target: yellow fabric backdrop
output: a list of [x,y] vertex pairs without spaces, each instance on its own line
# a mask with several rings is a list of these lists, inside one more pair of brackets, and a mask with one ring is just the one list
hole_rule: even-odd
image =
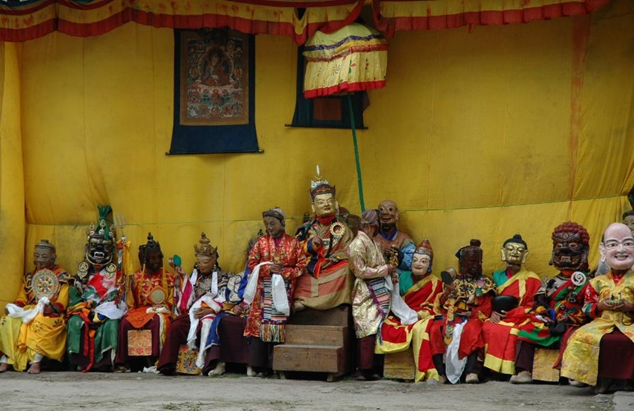
[[[633,122],[634,4],[620,0],[589,16],[519,25],[419,32],[400,32],[390,41],[387,88],[370,92],[371,105],[364,115],[369,129],[359,134],[367,204],[371,206],[388,197],[396,201],[402,210],[401,226],[418,241],[427,236],[435,249],[435,271],[455,265],[454,252],[474,237],[482,239],[487,273],[500,266],[499,249],[503,240],[518,232],[527,239],[531,253],[527,267],[543,275],[554,273],[549,266],[552,228],[569,218],[586,226],[592,235],[592,263],[597,263],[597,240],[602,229],[627,209],[626,193],[634,184],[634,153]],[[327,179],[337,186],[341,204],[358,213],[359,206],[351,138],[348,130],[292,129],[283,126],[293,117],[297,47],[286,37],[258,36],[256,42],[256,122],[262,155],[165,156],[171,137],[173,101],[173,31],[129,24],[103,36],[79,39],[56,33],[24,44],[21,56],[21,111],[26,204],[26,264],[30,265],[33,244],[45,237],[58,245],[59,262],[73,272],[82,257],[86,226],[97,219],[96,205],[108,203],[129,222],[124,231],[137,248],[150,230],[161,243],[166,255],[180,254],[189,270],[193,261],[193,247],[203,229],[219,248],[223,268],[241,271],[246,241],[259,230],[261,210],[280,205],[290,217],[288,232],[293,232],[304,212],[310,209],[308,188],[318,163]],[[20,254],[20,209],[14,209],[0,224],[0,229],[15,232],[10,242],[1,237],[2,281],[13,283],[25,267],[6,264]],[[3,132],[3,212],[6,160]]]
[[0,309],[6,303],[14,300],[22,280],[21,273],[23,269],[25,236],[24,193],[23,156],[20,123],[19,45],[0,43],[0,263],[2,267],[0,274]]

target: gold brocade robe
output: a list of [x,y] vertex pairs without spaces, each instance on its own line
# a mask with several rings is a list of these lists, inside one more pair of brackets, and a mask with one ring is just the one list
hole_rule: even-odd
[[[608,310],[600,312],[600,317],[596,318],[591,322],[581,327],[571,336],[563,356],[561,375],[590,385],[596,385],[598,377],[600,343],[603,336],[612,332],[615,327],[625,335],[634,343],[634,314]],[[615,297],[619,297],[630,303],[634,303],[634,272],[630,270],[622,278],[617,286],[611,273],[606,275],[596,277],[590,281],[590,285],[596,291],[599,301]]]
[[[59,282],[59,288],[54,296],[50,298],[51,305],[55,306],[59,313],[47,315],[40,313],[28,323],[23,323],[21,318],[13,318],[7,315],[0,319],[0,349],[9,359],[8,363],[17,371],[22,371],[26,369],[28,362],[33,361],[36,353],[57,361],[63,360],[66,344],[66,323],[64,318],[69,296],[69,288],[68,281],[70,277],[61,266],[48,267],[57,275]],[[23,279],[23,283],[15,302],[26,310],[34,308],[37,303],[37,299],[31,285],[31,279],[35,273],[27,273]]]
[[389,313],[389,308],[381,313],[379,303],[378,305],[367,284],[366,280],[385,278],[388,274],[388,267],[385,262],[382,252],[378,245],[363,232],[359,231],[358,235],[352,242],[349,247],[349,260],[350,266],[356,278],[354,284],[352,294],[352,310],[355,330],[357,338],[362,338],[378,333],[380,325],[385,316]]

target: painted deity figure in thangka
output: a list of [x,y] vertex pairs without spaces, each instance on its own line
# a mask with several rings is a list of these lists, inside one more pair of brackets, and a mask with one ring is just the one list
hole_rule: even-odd
[[231,311],[237,314],[241,312],[241,299],[238,295],[239,284],[242,277],[222,270],[218,264],[218,254],[217,247],[213,247],[206,235],[202,233],[198,245],[194,246],[196,261],[194,269],[189,278],[180,267],[176,272],[183,278],[179,281],[180,289],[176,290],[178,312],[182,313],[171,324],[162,350],[157,368],[159,372],[165,375],[171,375],[175,373],[181,345],[187,345],[190,351],[196,354],[195,367],[202,369],[205,364],[206,351],[214,344],[218,344],[217,331],[218,321],[214,321],[224,311]]
[[590,237],[585,227],[573,222],[565,222],[555,228],[551,236],[553,243],[552,257],[550,262],[559,272],[556,276],[545,278],[535,296],[535,304],[529,316],[530,321],[523,326],[519,332],[516,356],[516,373],[509,381],[520,384],[533,382],[533,370],[542,367],[553,368],[555,363],[547,363],[535,362],[535,351],[536,347],[556,349],[563,353],[567,341],[572,332],[588,321],[583,309],[585,293],[589,283],[588,272],[588,258]]
[[244,293],[244,300],[250,307],[244,335],[249,338],[250,366],[262,377],[272,374],[272,355],[274,345],[285,342],[285,328],[289,318],[296,281],[304,274],[306,266],[306,255],[300,243],[296,238],[285,233],[286,222],[283,210],[278,207],[262,212],[266,235],[259,237],[248,255],[249,280]]
[[495,286],[492,280],[482,274],[483,251],[480,240],[472,239],[469,245],[462,248],[455,254],[459,261],[459,272],[455,278],[448,272],[442,272],[443,292],[436,300],[436,311],[441,314],[436,316],[430,330],[430,335],[434,364],[440,375],[441,382],[449,381],[453,384],[458,383],[463,375],[466,383],[480,383],[478,358],[484,351],[484,340],[482,336],[482,326],[492,313],[492,300],[495,295]]
[[317,176],[316,181],[312,181],[310,193],[313,211],[314,215],[309,222],[299,227],[296,237],[301,242],[307,257],[307,275],[299,277],[294,297],[294,310],[301,310],[307,308],[323,310],[350,303],[353,280],[348,263],[347,247],[353,239],[353,235],[343,222],[339,220],[339,207],[336,197],[336,188],[323,179],[317,166]]
[[398,230],[397,224],[400,216],[400,213],[397,204],[391,200],[384,200],[379,203],[378,210],[380,217],[380,230],[374,237],[375,242],[380,246],[387,261],[391,259],[394,254],[397,254],[399,263],[398,272],[409,271],[411,268],[413,254],[416,247],[411,237],[403,231]]
[[87,232],[84,259],[79,265],[77,274],[73,278],[73,286],[70,291],[68,314],[69,315],[67,349],[71,364],[84,371],[88,371],[93,368],[113,367],[117,348],[117,344],[119,321],[127,311],[127,306],[120,292],[120,280],[117,266],[113,263],[116,244],[114,227],[109,227],[106,222],[106,217],[111,211],[109,206],[99,207],[100,220],[97,228],[92,223]]
[[6,371],[10,365],[17,371],[24,371],[29,363],[28,373],[39,373],[41,369],[41,362],[45,357],[58,361],[63,360],[66,342],[65,315],[68,302],[70,275],[61,267],[55,264],[56,256],[56,247],[47,240],[41,240],[34,248],[34,270],[25,274],[16,301],[5,308],[5,315],[0,320],[0,373]]
[[532,310],[535,295],[541,286],[541,280],[538,275],[524,268],[528,255],[528,245],[521,235],[517,234],[504,242],[501,251],[502,260],[507,268],[493,272],[493,278],[496,288],[496,297],[493,301],[492,312],[490,318],[483,326],[483,334],[485,345],[485,355],[484,366],[496,372],[511,375],[515,374],[515,364],[517,337],[520,325],[527,319],[527,314]]
[[117,353],[115,361],[117,367],[116,371],[130,371],[130,359],[144,360],[147,366],[152,366],[158,360],[172,317],[174,302],[174,291],[175,275],[163,268],[163,253],[159,242],[154,240],[152,234],[148,233],[146,244],[140,246],[138,256],[141,267],[134,273],[131,290],[133,306],[122,319],[119,330]]
[[610,268],[610,273],[592,278],[586,289],[584,311],[593,321],[580,327],[569,338],[562,360],[561,375],[582,383],[595,386],[595,393],[606,393],[614,379],[630,380],[634,378],[634,273],[632,269],[634,262],[634,237],[629,227],[621,223],[613,223],[604,231],[599,248],[601,260],[607,263]]

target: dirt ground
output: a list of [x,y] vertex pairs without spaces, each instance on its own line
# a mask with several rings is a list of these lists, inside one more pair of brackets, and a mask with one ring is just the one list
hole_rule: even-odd
[[130,374],[59,372],[51,372],[34,375],[24,373],[8,372],[0,375],[0,410],[175,410],[186,411],[209,410],[329,410],[451,410],[489,411],[500,410],[566,410],[585,411],[614,410],[613,395],[593,395],[591,388],[581,389],[567,386],[547,385],[516,386],[505,382],[489,382],[479,385],[447,385],[431,387],[426,385],[391,381],[359,382],[347,379],[333,383],[301,380],[260,379],[231,374],[220,377],[186,376],[168,377],[150,374]]

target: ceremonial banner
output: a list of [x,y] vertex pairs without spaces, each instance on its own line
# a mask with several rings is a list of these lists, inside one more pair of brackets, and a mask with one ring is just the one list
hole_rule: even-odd
[[175,61],[174,122],[172,142],[169,154],[186,154],[259,152],[255,127],[254,41],[253,36],[224,28],[192,31],[175,31]]
[[226,125],[247,124],[249,120],[249,67],[248,63],[249,41],[248,35],[239,32],[219,29],[193,32],[189,31],[181,33],[180,80],[180,125]]

